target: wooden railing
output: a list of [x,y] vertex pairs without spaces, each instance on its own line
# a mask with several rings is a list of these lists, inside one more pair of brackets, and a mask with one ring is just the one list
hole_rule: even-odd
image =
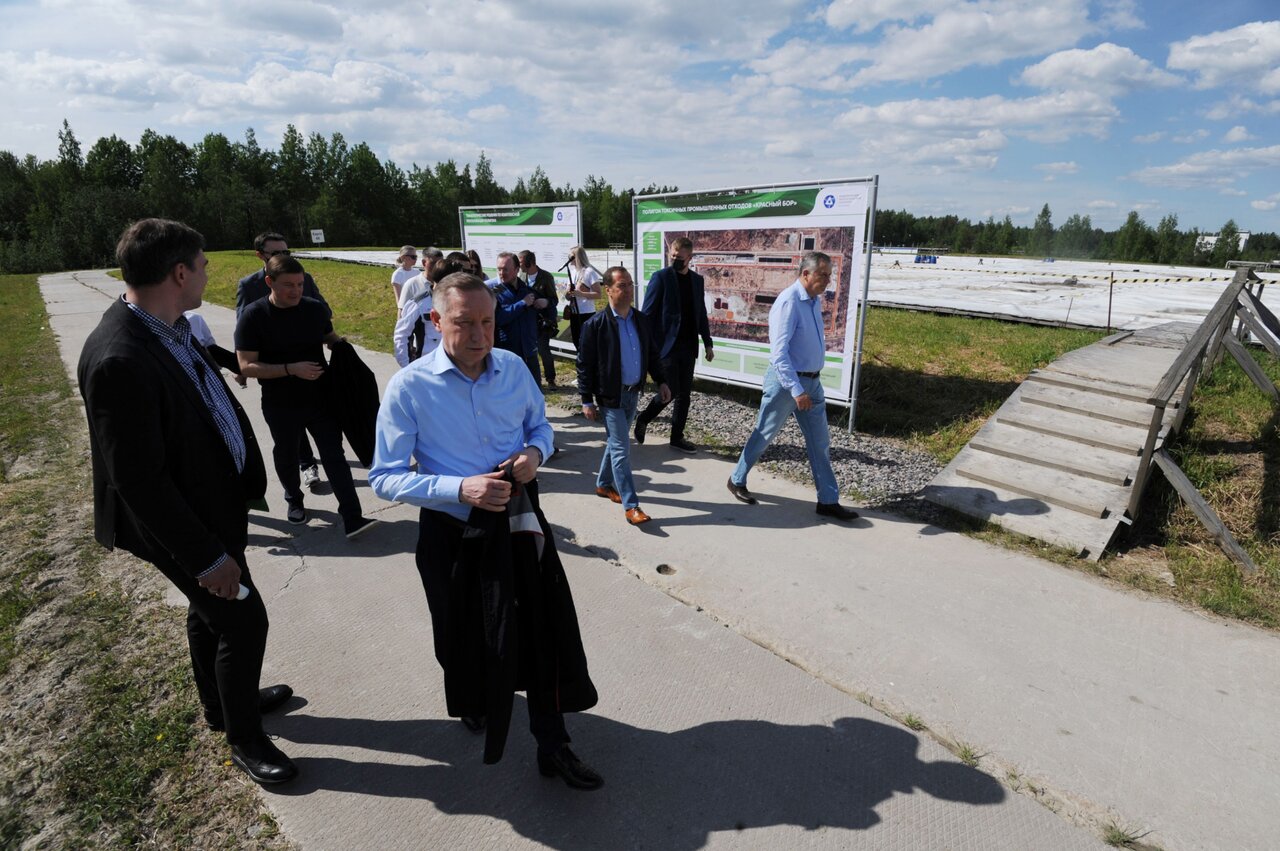
[[[1280,322],[1260,301],[1263,283],[1251,269],[1240,268],[1197,330],[1146,401],[1152,406],[1152,417],[1127,511],[1130,520],[1135,517],[1154,463],[1219,543],[1223,550],[1247,572],[1256,572],[1256,566],[1212,509],[1162,446],[1157,448],[1170,406],[1177,409],[1167,431],[1175,432],[1179,429],[1190,405],[1193,392],[1199,378],[1213,368],[1226,351],[1233,356],[1256,385],[1276,401],[1280,401],[1280,392],[1241,343],[1247,333],[1252,332],[1274,356],[1280,357]],[[1231,326],[1237,319],[1239,323],[1234,332]]]

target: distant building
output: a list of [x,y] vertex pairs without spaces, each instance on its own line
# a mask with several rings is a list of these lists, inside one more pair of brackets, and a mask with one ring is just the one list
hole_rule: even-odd
[[[1216,244],[1219,238],[1218,233],[1213,235],[1202,235],[1198,237],[1196,245],[1196,251],[1210,251]],[[1243,251],[1244,247],[1251,235],[1251,232],[1241,231],[1238,234],[1238,250]]]

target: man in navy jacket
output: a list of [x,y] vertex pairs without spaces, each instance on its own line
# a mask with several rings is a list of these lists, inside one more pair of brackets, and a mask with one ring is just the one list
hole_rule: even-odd
[[[703,342],[706,360],[711,361],[714,357],[704,296],[704,278],[688,267],[693,253],[693,242],[685,236],[672,241],[669,255],[671,263],[653,274],[646,288],[642,311],[657,337],[662,366],[669,380],[674,407],[672,414],[670,446],[686,453],[696,452],[696,446],[685,439],[684,431],[688,416],[699,337]],[[637,442],[644,443],[647,426],[662,410],[669,400],[655,395],[636,420],[635,435]]]
[[505,251],[497,256],[498,277],[485,282],[491,285],[497,301],[495,319],[496,328],[495,347],[514,352],[522,358],[537,382],[542,383],[538,362],[538,339],[537,313],[548,306],[547,300],[537,296],[529,285],[518,277],[518,267],[516,255]]
[[596,312],[583,327],[577,358],[578,382],[585,416],[592,420],[603,419],[606,430],[606,446],[597,477],[596,494],[623,505],[627,522],[637,526],[652,519],[640,508],[634,485],[629,458],[629,431],[647,371],[658,384],[658,396],[665,404],[671,397],[661,359],[646,317],[632,307],[634,284],[627,269],[615,266],[607,270],[604,277],[608,308]]

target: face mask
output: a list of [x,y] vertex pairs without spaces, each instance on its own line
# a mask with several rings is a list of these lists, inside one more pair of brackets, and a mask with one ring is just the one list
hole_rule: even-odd
[[678,272],[684,271],[685,265],[685,261],[679,257],[673,257],[671,263],[672,267]]

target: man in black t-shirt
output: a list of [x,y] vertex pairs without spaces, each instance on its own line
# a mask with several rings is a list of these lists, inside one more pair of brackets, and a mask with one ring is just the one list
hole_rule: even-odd
[[307,522],[298,466],[298,443],[304,429],[314,437],[320,458],[337,498],[347,537],[352,539],[378,522],[364,518],[342,445],[342,434],[328,396],[323,345],[339,342],[325,305],[303,295],[304,270],[301,264],[289,255],[278,255],[267,261],[265,278],[271,294],[246,306],[236,325],[235,343],[242,373],[261,381],[263,414],[273,437],[273,459],[276,472],[284,488],[289,523],[297,525]]
[[[286,239],[282,234],[274,232],[263,232],[254,239],[254,250],[264,267],[240,279],[237,290],[236,303],[236,316],[237,322],[248,305],[270,295],[265,278],[265,266],[273,256],[291,254]],[[303,485],[314,493],[320,482],[315,454],[304,432],[300,435],[299,454],[299,465]],[[310,274],[303,274],[303,296],[319,300],[331,316],[332,312]],[[236,375],[236,381],[242,388],[248,379],[242,375]]]

